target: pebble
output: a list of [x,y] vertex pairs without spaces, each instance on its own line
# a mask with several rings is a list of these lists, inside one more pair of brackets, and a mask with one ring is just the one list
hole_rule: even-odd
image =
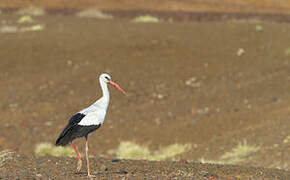
[[240,56],[244,54],[245,52],[246,51],[242,48],[240,48],[238,49],[236,54],[238,55],[236,56]]
[[200,82],[197,82],[197,78],[196,77],[192,77],[187,80],[185,82],[186,85],[194,88],[198,88],[202,85],[201,84]]
[[111,160],[113,161],[111,162],[120,162],[121,160],[122,159],[115,158]]
[[280,101],[280,99],[276,97],[274,97],[273,99],[272,97],[272,102],[275,103],[279,103]]

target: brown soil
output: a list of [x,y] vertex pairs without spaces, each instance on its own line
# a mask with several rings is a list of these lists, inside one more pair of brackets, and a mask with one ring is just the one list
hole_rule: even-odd
[[259,0],[157,0],[124,0],[120,1],[112,0],[70,0],[20,0],[1,0],[0,7],[20,7],[27,6],[31,5],[44,7],[49,8],[70,8],[83,9],[94,8],[102,10],[139,10],[178,11],[189,11],[202,12],[206,11],[215,12],[255,12],[266,13],[264,12],[273,13],[285,13],[289,14],[290,6],[290,2],[287,0],[263,1]]
[[[285,23],[270,22],[251,19],[240,21],[227,20],[223,21],[193,21],[151,24],[140,24],[121,19],[109,21],[69,16],[49,15],[35,18],[36,22],[45,25],[44,31],[33,32],[0,33],[0,77],[1,81],[0,92],[1,101],[0,106],[1,117],[0,122],[0,150],[12,149],[21,155],[16,156],[0,170],[8,177],[49,177],[53,178],[71,176],[78,178],[85,177],[85,168],[81,174],[75,174],[75,158],[55,158],[51,157],[37,158],[32,157],[36,144],[43,142],[53,143],[71,115],[92,103],[100,94],[97,76],[103,72],[109,72],[116,81],[129,93],[125,96],[111,89],[111,104],[104,126],[90,137],[90,151],[92,156],[114,158],[106,152],[117,147],[121,141],[129,140],[142,144],[148,144],[151,150],[175,143],[190,143],[194,147],[190,151],[174,158],[187,160],[175,162],[122,161],[114,164],[108,159],[101,159],[99,164],[96,158],[92,158],[92,171],[100,177],[122,176],[155,177],[183,177],[189,174],[197,178],[214,176],[219,177],[267,178],[288,179],[289,175],[290,150],[289,145],[285,140],[289,134],[290,116],[290,66],[289,53],[290,25]],[[189,163],[186,161],[197,161],[202,158],[212,160],[216,160],[245,139],[248,144],[259,146],[261,151],[251,154],[247,161],[240,163],[246,167]],[[15,25],[19,16],[1,14],[0,19],[3,25]],[[76,140],[77,147],[84,153],[84,140]],[[185,83],[193,77],[197,79],[191,87]],[[251,166],[274,168],[281,167],[287,170],[255,168]],[[262,31],[256,29],[257,24],[262,27]],[[245,52],[237,55],[240,48]]]
[[[92,173],[96,178],[94,179],[203,179],[207,180],[228,179],[235,177],[237,179],[289,179],[289,173],[283,170],[249,167],[226,165],[228,166],[211,164],[189,163],[186,161],[166,161],[156,162],[140,160],[139,161],[114,159],[114,160],[90,158],[92,167],[94,167]],[[68,158],[62,158],[48,157],[38,158],[14,155],[13,160],[6,164],[5,167],[0,170],[1,178],[6,179],[83,179],[87,179],[87,173],[85,167],[85,165],[80,172],[76,173],[76,159]]]

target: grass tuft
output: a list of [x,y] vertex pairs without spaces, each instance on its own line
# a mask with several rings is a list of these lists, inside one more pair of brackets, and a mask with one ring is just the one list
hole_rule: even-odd
[[257,32],[262,32],[263,30],[263,26],[261,25],[257,25],[256,24],[255,29]]
[[119,147],[115,150],[111,150],[107,153],[111,154],[115,154],[118,158],[125,159],[133,159],[138,160],[142,159],[151,160],[157,160],[155,161],[165,160],[173,157],[179,154],[181,154],[191,149],[191,148],[190,144],[180,145],[182,144],[175,144],[160,148],[159,150],[153,151],[151,152],[147,146],[143,145],[139,145],[133,142],[127,141],[125,141],[120,143]]
[[49,143],[40,143],[39,145],[38,143],[35,149],[35,154],[38,156],[48,156],[65,157],[73,157],[75,153],[73,149],[69,147],[61,147],[59,146],[57,147]]
[[133,22],[140,23],[158,23],[159,21],[160,20],[156,17],[154,17],[149,15],[145,15],[143,16],[139,16],[133,19]]
[[252,158],[248,156],[260,150],[260,147],[252,145],[250,145],[245,141],[241,142],[229,152],[224,153],[218,160],[206,160],[203,158],[202,157],[199,161],[203,163],[207,163],[224,164],[237,164],[245,162]]
[[228,164],[237,164],[241,162],[243,162],[249,159],[248,156],[253,153],[259,151],[260,147],[252,145],[248,145],[246,141],[245,140],[242,144],[241,142],[234,148],[233,148],[231,152],[227,152],[221,157],[222,161],[226,162]]

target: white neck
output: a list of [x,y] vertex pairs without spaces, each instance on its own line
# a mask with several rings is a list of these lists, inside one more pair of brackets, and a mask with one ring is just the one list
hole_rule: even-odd
[[105,81],[99,80],[101,87],[103,95],[102,98],[104,98],[108,100],[109,102],[109,92],[108,88],[107,83],[103,82]]
[[107,86],[107,82],[106,84],[103,80],[99,79],[100,85],[102,90],[103,96],[94,103],[93,106],[97,106],[102,108],[106,110],[109,104],[109,91]]

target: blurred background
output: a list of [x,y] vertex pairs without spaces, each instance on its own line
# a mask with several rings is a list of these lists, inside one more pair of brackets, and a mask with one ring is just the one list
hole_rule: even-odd
[[[156,160],[174,160],[183,159],[202,162],[249,165],[290,169],[290,136],[289,132],[290,118],[290,33],[290,2],[285,0],[268,1],[254,0],[164,0],[160,1],[146,0],[126,0],[122,1],[106,0],[37,0],[1,0],[0,5],[0,114],[0,150],[11,149],[26,155],[72,156],[74,152],[71,146],[62,151],[54,147],[55,140],[73,114],[93,103],[101,94],[98,79],[99,74],[106,72],[127,92],[126,96],[111,88],[111,100],[104,126],[90,136],[90,150],[92,156]],[[80,139],[75,141],[80,150],[84,152],[84,141]]]

